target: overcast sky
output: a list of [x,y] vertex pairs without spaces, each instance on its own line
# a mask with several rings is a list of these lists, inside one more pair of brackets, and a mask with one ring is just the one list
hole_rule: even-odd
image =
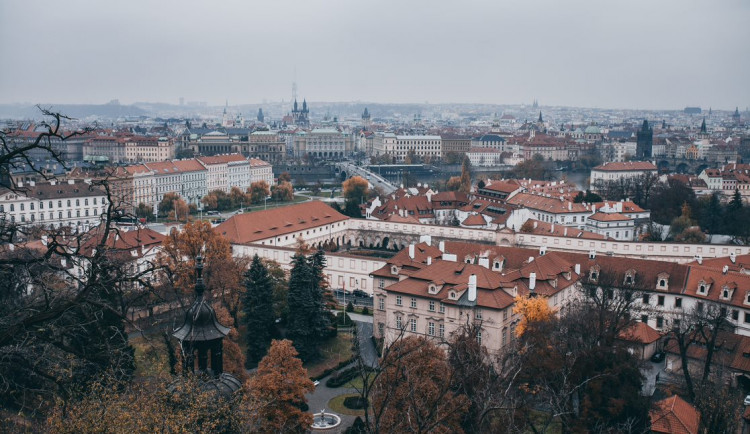
[[535,97],[541,104],[611,108],[680,109],[687,105],[727,109],[750,106],[750,0],[626,0],[622,1],[528,0],[284,0],[250,1],[122,0],[116,1],[0,0],[0,102],[63,103],[103,103],[115,98],[126,104],[138,101],[178,103],[180,96],[190,101],[237,104],[289,100],[296,70],[299,97],[314,101],[530,103]]

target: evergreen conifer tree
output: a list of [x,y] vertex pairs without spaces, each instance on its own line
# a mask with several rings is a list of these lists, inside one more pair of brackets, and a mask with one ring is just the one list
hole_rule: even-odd
[[256,364],[265,356],[271,341],[272,329],[274,325],[274,317],[272,283],[267,269],[256,253],[253,259],[250,268],[245,275],[245,282],[246,292],[243,300],[244,310],[244,320],[247,330],[247,364]]
[[329,323],[323,300],[323,292],[325,285],[323,270],[325,263],[325,256],[321,250],[309,257],[299,253],[292,258],[292,268],[289,281],[288,302],[289,309],[288,328],[288,335],[303,360],[314,359],[318,354],[318,343],[325,338]]

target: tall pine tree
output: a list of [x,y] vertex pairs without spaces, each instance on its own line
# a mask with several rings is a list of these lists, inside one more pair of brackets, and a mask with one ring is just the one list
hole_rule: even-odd
[[246,326],[247,346],[247,365],[255,365],[264,357],[269,347],[275,320],[274,315],[272,282],[267,268],[256,254],[253,258],[251,266],[245,275],[245,282],[246,292],[243,300],[244,322]]
[[287,335],[293,342],[295,347],[303,360],[311,360],[318,356],[318,344],[325,338],[328,324],[327,316],[324,305],[322,292],[324,288],[324,283],[322,271],[325,264],[325,259],[323,253],[319,252],[309,257],[297,252],[292,259],[292,268],[289,281],[288,302],[289,313]]

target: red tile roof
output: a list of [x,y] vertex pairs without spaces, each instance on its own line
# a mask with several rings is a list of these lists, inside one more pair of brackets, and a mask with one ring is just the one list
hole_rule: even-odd
[[649,413],[651,421],[651,431],[658,433],[681,434],[697,434],[699,429],[700,419],[700,413],[690,404],[678,396],[673,396],[654,403],[654,408]]
[[656,341],[661,338],[661,334],[656,330],[645,323],[641,322],[635,322],[626,329],[621,331],[618,337],[623,340],[645,344],[649,344]]
[[329,224],[348,220],[349,218],[320,201],[311,201],[293,205],[267,210],[236,215],[217,226],[214,230],[225,237],[233,244],[244,244],[318,227]]
[[602,171],[656,171],[657,167],[653,163],[649,162],[607,162],[602,165],[596,166],[591,170]]

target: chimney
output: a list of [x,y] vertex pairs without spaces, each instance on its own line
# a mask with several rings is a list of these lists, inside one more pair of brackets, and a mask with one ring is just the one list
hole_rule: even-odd
[[35,181],[29,181],[29,186],[34,187],[35,185]]
[[415,246],[414,244],[410,244],[409,247],[409,256],[413,261],[415,254]]
[[534,257],[532,256],[531,255],[528,259],[528,263],[530,263],[534,261]]
[[530,273],[529,278],[529,288],[532,293],[534,292],[536,283],[536,273]]
[[538,223],[539,222],[535,221],[533,223],[533,228],[536,229],[538,225]]
[[539,253],[540,257],[541,256],[545,255],[547,250],[546,246],[540,246]]
[[730,260],[733,264],[736,263],[736,254],[733,252],[731,252],[729,256],[730,258]]
[[550,233],[554,233],[555,226],[554,223],[551,224]]
[[596,205],[592,205],[591,209],[592,213],[595,213],[596,211]]
[[421,235],[419,239],[420,244],[421,243],[423,242],[425,243],[429,246],[431,246],[431,235]]
[[438,246],[440,251],[440,252],[445,253],[445,243],[444,241],[440,241]]
[[68,182],[69,185],[73,185],[75,182],[73,179],[69,179]]
[[488,269],[490,268],[489,263],[489,258],[487,257],[480,257],[478,260],[478,265],[482,266]]
[[727,274],[729,270],[729,266],[728,265],[724,265],[723,269],[722,270],[722,274]]
[[429,266],[430,265],[432,265],[432,257],[430,256],[427,257],[427,262],[425,263]]
[[564,234],[562,235],[567,236],[567,234],[568,228],[566,227],[564,227]]
[[457,262],[457,257],[455,254],[451,254],[445,253],[442,255],[442,259],[445,261]]
[[695,255],[694,260],[700,265],[702,265],[702,256],[700,255]]
[[577,275],[580,275],[581,273],[581,266],[578,262],[574,267],[574,270]]
[[50,185],[54,185],[52,186],[56,185],[56,181],[55,180],[51,180],[50,183]]
[[471,274],[469,277],[468,288],[468,301],[472,302],[476,302],[477,290],[477,279],[475,274]]
[[571,211],[572,211],[572,203],[570,202],[568,202],[568,210]]

